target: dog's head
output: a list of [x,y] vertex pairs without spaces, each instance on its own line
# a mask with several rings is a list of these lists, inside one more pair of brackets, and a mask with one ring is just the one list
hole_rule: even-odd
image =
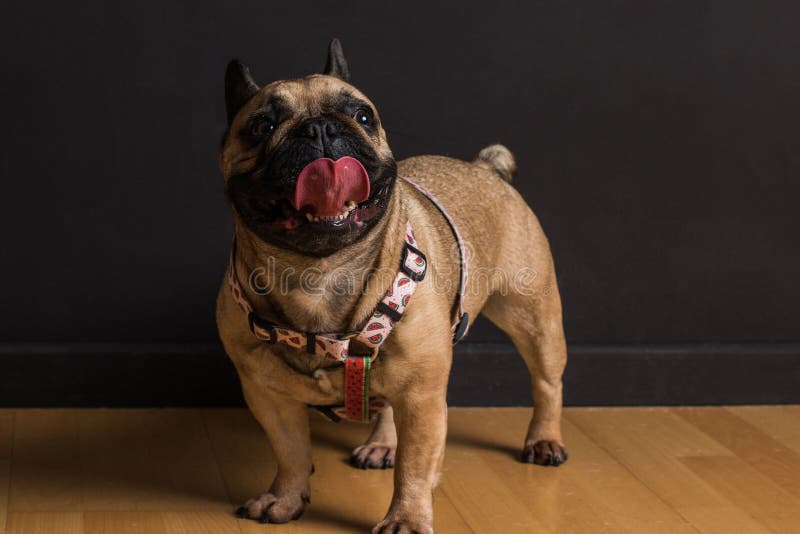
[[220,163],[226,186],[226,193],[239,219],[248,230],[266,242],[312,256],[326,256],[360,239],[379,221],[386,209],[396,176],[396,165],[375,107],[363,93],[348,83],[349,71],[338,40],[331,41],[325,72],[298,79],[276,81],[261,88],[251,77],[247,68],[234,60],[227,67],[225,85],[228,125],[221,148]]

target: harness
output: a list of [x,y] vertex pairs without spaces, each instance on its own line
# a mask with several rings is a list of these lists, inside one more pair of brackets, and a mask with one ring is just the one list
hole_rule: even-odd
[[[334,421],[345,418],[355,421],[368,422],[373,414],[385,406],[381,399],[370,399],[369,394],[371,366],[379,354],[379,348],[402,318],[418,283],[424,279],[428,264],[424,253],[418,249],[411,223],[407,220],[400,266],[391,285],[360,330],[343,334],[302,332],[271,322],[256,314],[253,307],[247,299],[236,274],[235,267],[236,242],[232,246],[226,278],[235,302],[246,315],[249,328],[256,338],[268,344],[280,343],[293,348],[345,364],[345,377],[344,406],[313,406]],[[463,309],[463,302],[466,289],[466,258],[464,244],[450,216],[432,194],[423,187],[406,178],[401,177],[430,200],[443,215],[451,228],[458,245],[461,260],[460,267],[457,320],[453,326],[454,344],[465,335],[469,324],[469,316]],[[361,350],[350,345],[353,338],[367,350]]]

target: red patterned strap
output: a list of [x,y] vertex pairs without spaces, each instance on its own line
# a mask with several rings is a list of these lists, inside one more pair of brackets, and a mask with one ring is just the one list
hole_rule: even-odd
[[[423,253],[417,248],[411,224],[407,222],[400,270],[395,277],[392,284],[366,322],[365,326],[356,334],[321,334],[307,333],[276,325],[257,316],[242,289],[235,272],[235,240],[232,247],[230,262],[226,278],[234,299],[247,316],[250,329],[257,338],[268,343],[279,343],[317,355],[345,363],[345,398],[344,415],[349,419],[368,422],[375,408],[383,407],[381,402],[369,402],[369,379],[371,366],[378,354],[378,348],[384,342],[404,313],[418,282],[424,278],[427,268],[427,261]],[[354,337],[371,351],[367,354],[350,354],[350,341]]]
[[346,359],[345,364],[345,414],[346,418],[354,421],[369,421],[370,417],[369,394],[369,386],[370,368],[372,361],[372,356],[351,356]]

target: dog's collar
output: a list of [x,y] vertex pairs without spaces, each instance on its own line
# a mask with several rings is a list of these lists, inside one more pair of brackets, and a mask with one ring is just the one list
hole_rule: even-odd
[[[234,300],[247,316],[249,328],[258,339],[270,344],[281,343],[296,349],[304,350],[311,354],[342,362],[345,366],[345,397],[344,414],[347,419],[366,422],[370,420],[369,378],[371,365],[378,356],[379,348],[389,335],[397,322],[401,320],[418,282],[424,279],[427,268],[426,256],[417,248],[411,224],[407,221],[404,239],[404,246],[399,270],[390,286],[359,332],[345,334],[315,333],[301,332],[282,325],[275,324],[257,315],[242,289],[235,271],[235,240],[232,247],[227,279]],[[362,354],[351,353],[350,343],[354,338],[368,350]]]

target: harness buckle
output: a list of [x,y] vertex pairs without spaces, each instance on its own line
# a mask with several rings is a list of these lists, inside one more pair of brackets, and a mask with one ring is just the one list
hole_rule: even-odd
[[[405,242],[401,261],[400,269],[415,282],[423,281],[427,271],[427,259],[424,253],[420,250],[407,242]],[[412,252],[421,258],[423,262],[423,266],[421,272],[415,271],[407,266],[407,260],[410,252]]]
[[[373,359],[377,357],[379,350],[379,346],[371,347],[360,341],[357,337],[353,336],[354,337],[349,338],[347,357],[369,357]],[[366,349],[366,351],[353,350],[353,341],[355,341]]]
[[[251,331],[258,338],[269,344],[273,344],[277,343],[277,332],[275,326],[270,323],[265,324],[260,321],[262,321],[254,312],[250,312],[247,317],[249,327]],[[256,332],[256,327],[261,330],[265,331],[270,338],[264,340],[263,336],[259,336]]]
[[399,310],[392,308],[382,300],[376,305],[376,310],[388,316],[391,320],[395,322],[399,322],[402,318],[403,314]]

